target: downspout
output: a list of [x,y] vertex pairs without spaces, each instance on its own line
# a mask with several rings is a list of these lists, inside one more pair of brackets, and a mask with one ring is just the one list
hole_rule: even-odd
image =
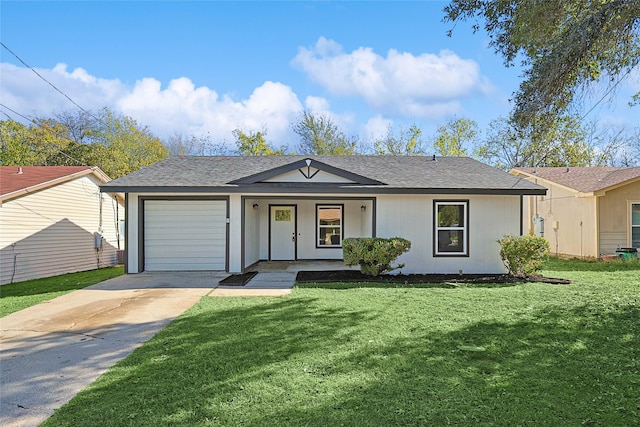
[[596,258],[600,257],[603,254],[600,254],[600,228],[599,207],[599,197],[596,195],[594,195],[595,200],[594,203],[594,216],[595,228],[594,226],[595,232],[595,249],[594,253]]

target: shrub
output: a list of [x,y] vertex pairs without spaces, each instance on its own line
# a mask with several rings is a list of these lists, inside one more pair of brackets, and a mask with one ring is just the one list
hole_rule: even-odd
[[411,242],[405,239],[397,237],[387,239],[383,238],[347,238],[343,240],[343,254],[345,265],[360,265],[361,272],[366,275],[377,276],[385,272],[404,267],[404,264],[400,264],[394,267],[390,264],[395,261],[397,257],[409,250],[411,246]]
[[525,277],[532,275],[541,269],[543,262],[550,252],[549,242],[542,237],[529,235],[525,236],[505,235],[502,239],[497,242],[501,245],[500,255],[506,267],[511,275]]

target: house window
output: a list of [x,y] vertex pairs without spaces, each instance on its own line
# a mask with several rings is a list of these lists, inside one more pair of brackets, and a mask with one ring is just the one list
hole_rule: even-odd
[[468,256],[468,201],[434,201],[434,256]]
[[631,203],[631,247],[640,248],[640,203]]
[[317,223],[317,248],[326,248],[341,247],[342,245],[343,229],[343,205],[316,205]]

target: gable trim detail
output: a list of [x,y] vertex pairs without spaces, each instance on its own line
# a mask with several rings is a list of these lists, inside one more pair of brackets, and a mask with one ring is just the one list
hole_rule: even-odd
[[[242,178],[230,182],[227,184],[246,185],[256,184],[266,180],[271,179],[283,174],[297,169],[305,178],[310,179],[319,171],[323,171],[354,182],[359,185],[386,185],[385,183],[342,169],[328,165],[322,162],[308,158],[295,162]],[[311,166],[317,170],[313,175],[309,176],[305,175],[304,169],[310,170]]]

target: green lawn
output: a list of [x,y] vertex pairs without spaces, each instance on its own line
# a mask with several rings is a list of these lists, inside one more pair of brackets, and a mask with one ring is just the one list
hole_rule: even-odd
[[121,266],[68,274],[64,275],[9,284],[0,286],[0,318],[9,314],[73,291],[77,290],[123,274],[124,268]]
[[640,263],[592,263],[552,260],[543,274],[575,280],[573,285],[532,284],[467,286],[439,285],[416,287],[338,285],[298,287],[288,298],[205,298],[55,413],[44,425],[159,426],[165,425],[326,426],[456,425],[541,426],[637,426],[640,414]]

